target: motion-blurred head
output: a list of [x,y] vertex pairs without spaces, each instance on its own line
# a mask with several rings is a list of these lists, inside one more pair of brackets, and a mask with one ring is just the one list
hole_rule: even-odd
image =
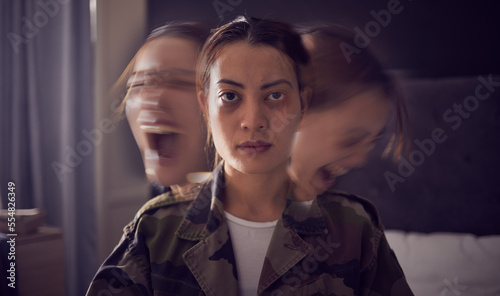
[[148,179],[164,186],[181,185],[187,182],[186,178],[189,173],[208,170],[209,164],[205,150],[206,134],[206,128],[196,97],[195,69],[198,53],[209,32],[199,24],[189,23],[170,23],[154,30],[136,55],[131,65],[133,69],[127,85],[128,89],[125,104],[126,115],[134,136],[142,155]]
[[335,183],[336,178],[355,168],[362,166],[378,140],[382,138],[391,114],[395,114],[397,129],[393,143],[395,143],[395,155],[400,153],[402,142],[402,130],[406,112],[402,99],[395,94],[393,81],[385,74],[376,59],[366,48],[347,57],[344,46],[353,44],[353,34],[348,30],[335,26],[315,26],[301,29],[303,41],[311,56],[311,66],[307,72],[307,81],[314,89],[308,112],[300,126],[293,149],[291,164],[289,169],[290,175],[297,188],[296,193],[301,199],[309,199],[324,192]]

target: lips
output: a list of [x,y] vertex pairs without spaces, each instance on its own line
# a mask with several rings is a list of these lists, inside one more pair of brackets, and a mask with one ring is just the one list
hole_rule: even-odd
[[323,168],[322,170],[321,168],[321,173],[322,181],[324,188],[328,188],[334,185],[334,184],[336,180],[336,176],[325,168]]
[[263,153],[270,149],[272,145],[273,144],[263,141],[246,141],[237,146],[237,148],[246,153],[252,154],[259,153]]
[[163,131],[181,133],[180,129],[176,122],[167,119],[164,117],[169,117],[168,114],[162,111],[150,110],[140,110],[137,120],[141,129],[147,132],[160,133],[165,133]]

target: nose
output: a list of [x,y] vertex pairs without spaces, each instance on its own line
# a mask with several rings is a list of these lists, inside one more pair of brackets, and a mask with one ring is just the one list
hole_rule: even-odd
[[245,103],[244,108],[241,109],[242,113],[241,128],[245,130],[256,131],[263,131],[267,130],[269,123],[265,111],[264,106],[257,100],[255,100],[248,98]]

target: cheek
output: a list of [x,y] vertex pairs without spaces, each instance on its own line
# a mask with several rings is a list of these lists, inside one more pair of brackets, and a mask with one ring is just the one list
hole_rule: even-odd
[[[295,132],[299,131],[298,129],[302,118],[300,104],[294,102],[294,104],[283,104],[276,108],[272,108],[270,119],[270,128],[280,132],[280,131],[287,135],[292,141],[294,138]],[[295,138],[298,140],[300,138]]]
[[208,105],[208,124],[210,128],[213,140],[216,147],[220,147],[221,144],[226,141],[220,140],[226,138],[227,128],[229,124],[223,120],[225,120],[225,116],[221,113],[218,106],[214,102],[209,100]]
[[133,133],[137,140],[137,137],[140,131],[139,129],[139,125],[137,122],[138,117],[140,109],[135,105],[131,103],[127,102],[125,106],[125,114],[128,122]]
[[322,129],[319,125],[315,125],[314,128],[306,129],[301,130],[300,135],[300,150],[301,160],[307,162],[306,166],[310,166],[313,170],[328,163],[331,158],[335,156],[336,152],[332,147],[332,143],[335,141],[335,137],[326,129]]
[[321,151],[319,151],[320,146],[318,141],[311,135],[307,129],[301,129],[296,137],[296,141],[293,147],[292,154],[292,159],[294,159],[295,165],[296,168],[300,168],[301,174],[313,169],[317,161],[316,159]]

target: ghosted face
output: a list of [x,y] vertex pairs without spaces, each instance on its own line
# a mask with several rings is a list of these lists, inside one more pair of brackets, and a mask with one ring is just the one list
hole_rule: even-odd
[[150,181],[155,181],[165,186],[177,184],[181,185],[186,182],[186,177],[188,173],[207,170],[207,161],[204,150],[206,139],[206,130],[196,96],[195,79],[195,65],[197,57],[197,49],[196,44],[189,40],[175,37],[160,37],[148,43],[138,55],[134,67],[134,72],[129,81],[130,92],[126,104],[126,114],[134,136],[142,154],[147,176]]
[[279,168],[285,169],[290,154],[293,137],[302,116],[301,96],[299,91],[297,78],[291,60],[277,50],[269,46],[260,45],[254,46],[242,41],[225,46],[210,70],[210,82],[208,92],[200,97],[202,103],[206,107],[215,146],[221,157],[225,160],[226,170],[233,168],[241,172],[250,174],[269,173]]
[[336,106],[309,113],[305,116],[301,125],[293,148],[291,164],[289,168],[289,172],[293,182],[297,185],[298,193],[303,196],[312,197],[322,193],[334,184],[337,177],[346,173],[351,169],[362,166],[366,160],[369,153],[374,147],[377,140],[381,138],[390,112],[390,101],[386,99],[381,91],[373,90],[357,94]]

